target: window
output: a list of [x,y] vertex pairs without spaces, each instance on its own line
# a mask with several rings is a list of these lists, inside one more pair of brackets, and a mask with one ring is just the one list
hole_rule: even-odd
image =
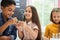
[[16,4],[16,7],[19,8],[20,8],[20,0],[15,0]]
[[[28,2],[30,3],[27,5],[32,5],[36,7],[37,9],[40,21],[42,30],[43,33],[45,29],[45,28],[48,23],[50,23],[50,14],[52,9],[56,7],[58,7],[58,0],[29,0]],[[43,31],[43,29],[44,29],[44,30]]]
[[0,13],[1,11],[1,3],[0,5]]

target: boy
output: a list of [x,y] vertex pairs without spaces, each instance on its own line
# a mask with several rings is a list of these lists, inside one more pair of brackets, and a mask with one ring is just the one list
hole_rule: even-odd
[[14,9],[15,11],[16,4],[14,0],[2,0],[1,3],[1,7],[2,13],[0,13],[0,40],[15,40],[16,38],[16,30],[15,25],[17,21],[17,18],[12,18],[13,13],[14,15]]

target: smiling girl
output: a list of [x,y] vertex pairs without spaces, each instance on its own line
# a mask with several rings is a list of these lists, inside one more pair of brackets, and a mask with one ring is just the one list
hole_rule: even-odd
[[18,32],[19,37],[23,40],[41,40],[41,27],[39,21],[38,14],[36,8],[32,6],[27,6],[24,13],[24,21],[20,21],[18,24],[20,25],[17,26]]

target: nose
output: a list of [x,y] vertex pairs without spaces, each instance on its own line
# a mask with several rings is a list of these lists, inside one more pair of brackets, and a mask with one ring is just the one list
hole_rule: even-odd
[[56,17],[55,20],[59,20],[59,17]]
[[15,12],[10,12],[11,17],[14,13]]
[[14,13],[15,12],[10,13],[13,15]]
[[58,18],[59,17],[54,18],[57,20]]

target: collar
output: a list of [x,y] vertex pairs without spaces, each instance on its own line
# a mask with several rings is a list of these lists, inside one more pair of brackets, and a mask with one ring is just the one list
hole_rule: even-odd
[[56,27],[60,27],[58,24],[54,24],[53,22],[53,26]]
[[28,23],[25,21],[27,24],[31,24],[32,22],[33,21],[29,21]]

